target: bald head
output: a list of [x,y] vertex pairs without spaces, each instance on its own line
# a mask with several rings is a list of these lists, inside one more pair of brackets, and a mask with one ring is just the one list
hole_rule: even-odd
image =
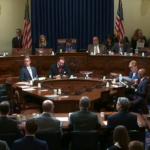
[[43,111],[46,112],[50,112],[48,113],[53,112],[53,102],[50,100],[45,100],[42,105]]
[[99,44],[99,40],[97,36],[94,36],[93,39],[93,45],[97,46]]
[[142,68],[143,69],[139,69],[138,73],[138,77],[141,78],[145,77],[146,73],[146,70]]

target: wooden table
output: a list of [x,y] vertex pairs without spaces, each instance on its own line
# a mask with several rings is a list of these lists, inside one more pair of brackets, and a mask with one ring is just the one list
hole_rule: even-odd
[[146,126],[147,124],[149,131],[150,129],[150,119],[147,119],[147,116],[149,116],[149,114],[143,114],[142,116],[144,121],[146,122]]

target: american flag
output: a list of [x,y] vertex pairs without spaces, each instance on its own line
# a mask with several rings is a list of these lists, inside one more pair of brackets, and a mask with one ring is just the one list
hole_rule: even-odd
[[25,0],[25,12],[24,17],[23,32],[23,38],[22,42],[23,48],[30,49],[32,48],[32,44],[31,31],[30,21],[29,14],[29,5],[28,0]]
[[118,39],[120,39],[124,38],[125,33],[124,30],[124,22],[123,13],[122,0],[119,0],[119,4],[117,13],[115,25],[115,29]]

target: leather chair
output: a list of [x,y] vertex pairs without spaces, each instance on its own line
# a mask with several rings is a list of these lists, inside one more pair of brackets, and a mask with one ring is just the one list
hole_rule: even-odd
[[17,108],[19,113],[25,113],[30,112],[31,113],[32,112],[41,113],[40,106],[38,104],[31,102],[25,102],[23,98],[23,95],[22,88],[18,87],[16,87],[15,91],[17,104]]
[[12,51],[12,55],[30,55],[31,54],[31,50],[29,49],[17,48],[13,48]]
[[61,148],[61,133],[58,131],[38,131],[37,133],[36,131],[35,137],[39,139],[40,140],[46,141],[48,145],[49,149],[50,150],[60,150]]
[[98,135],[97,131],[75,131],[71,132],[71,150],[97,150],[99,149],[98,140]]
[[[62,38],[64,39],[57,39],[57,44],[58,48],[59,48],[61,44],[66,43],[66,38]],[[76,46],[76,42],[77,42],[75,38],[72,38],[72,44],[75,44]]]
[[51,55],[51,54],[53,50],[53,48],[36,48],[36,55]]

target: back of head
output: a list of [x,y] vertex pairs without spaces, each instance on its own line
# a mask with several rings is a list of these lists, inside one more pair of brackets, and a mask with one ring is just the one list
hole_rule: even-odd
[[146,70],[144,68],[140,68],[142,69],[139,69],[139,71],[142,75],[142,77],[145,77],[146,75]]
[[42,105],[43,111],[44,112],[50,112],[48,113],[52,112],[53,108],[53,102],[50,100],[45,100]]
[[38,129],[38,124],[36,119],[35,118],[31,118],[27,120],[25,127],[26,131],[28,135],[34,135]]
[[127,150],[128,149],[128,145],[130,141],[130,139],[127,131],[125,127],[120,125],[116,127],[114,131],[113,137],[114,143],[118,142],[122,150]]
[[133,141],[131,142],[130,142],[128,146],[129,150],[144,150],[144,146],[143,143],[142,143],[139,141]]
[[7,115],[9,113],[10,107],[9,102],[8,101],[4,101],[0,103],[0,111],[1,115]]
[[125,44],[126,42],[127,41],[123,38],[119,40],[120,45],[121,44]]
[[90,107],[90,101],[89,97],[85,96],[83,96],[80,100],[79,102],[82,108],[86,108],[86,109]]
[[123,97],[119,97],[117,103],[121,105],[121,110],[127,111],[130,105],[130,103],[128,99],[129,98]]

